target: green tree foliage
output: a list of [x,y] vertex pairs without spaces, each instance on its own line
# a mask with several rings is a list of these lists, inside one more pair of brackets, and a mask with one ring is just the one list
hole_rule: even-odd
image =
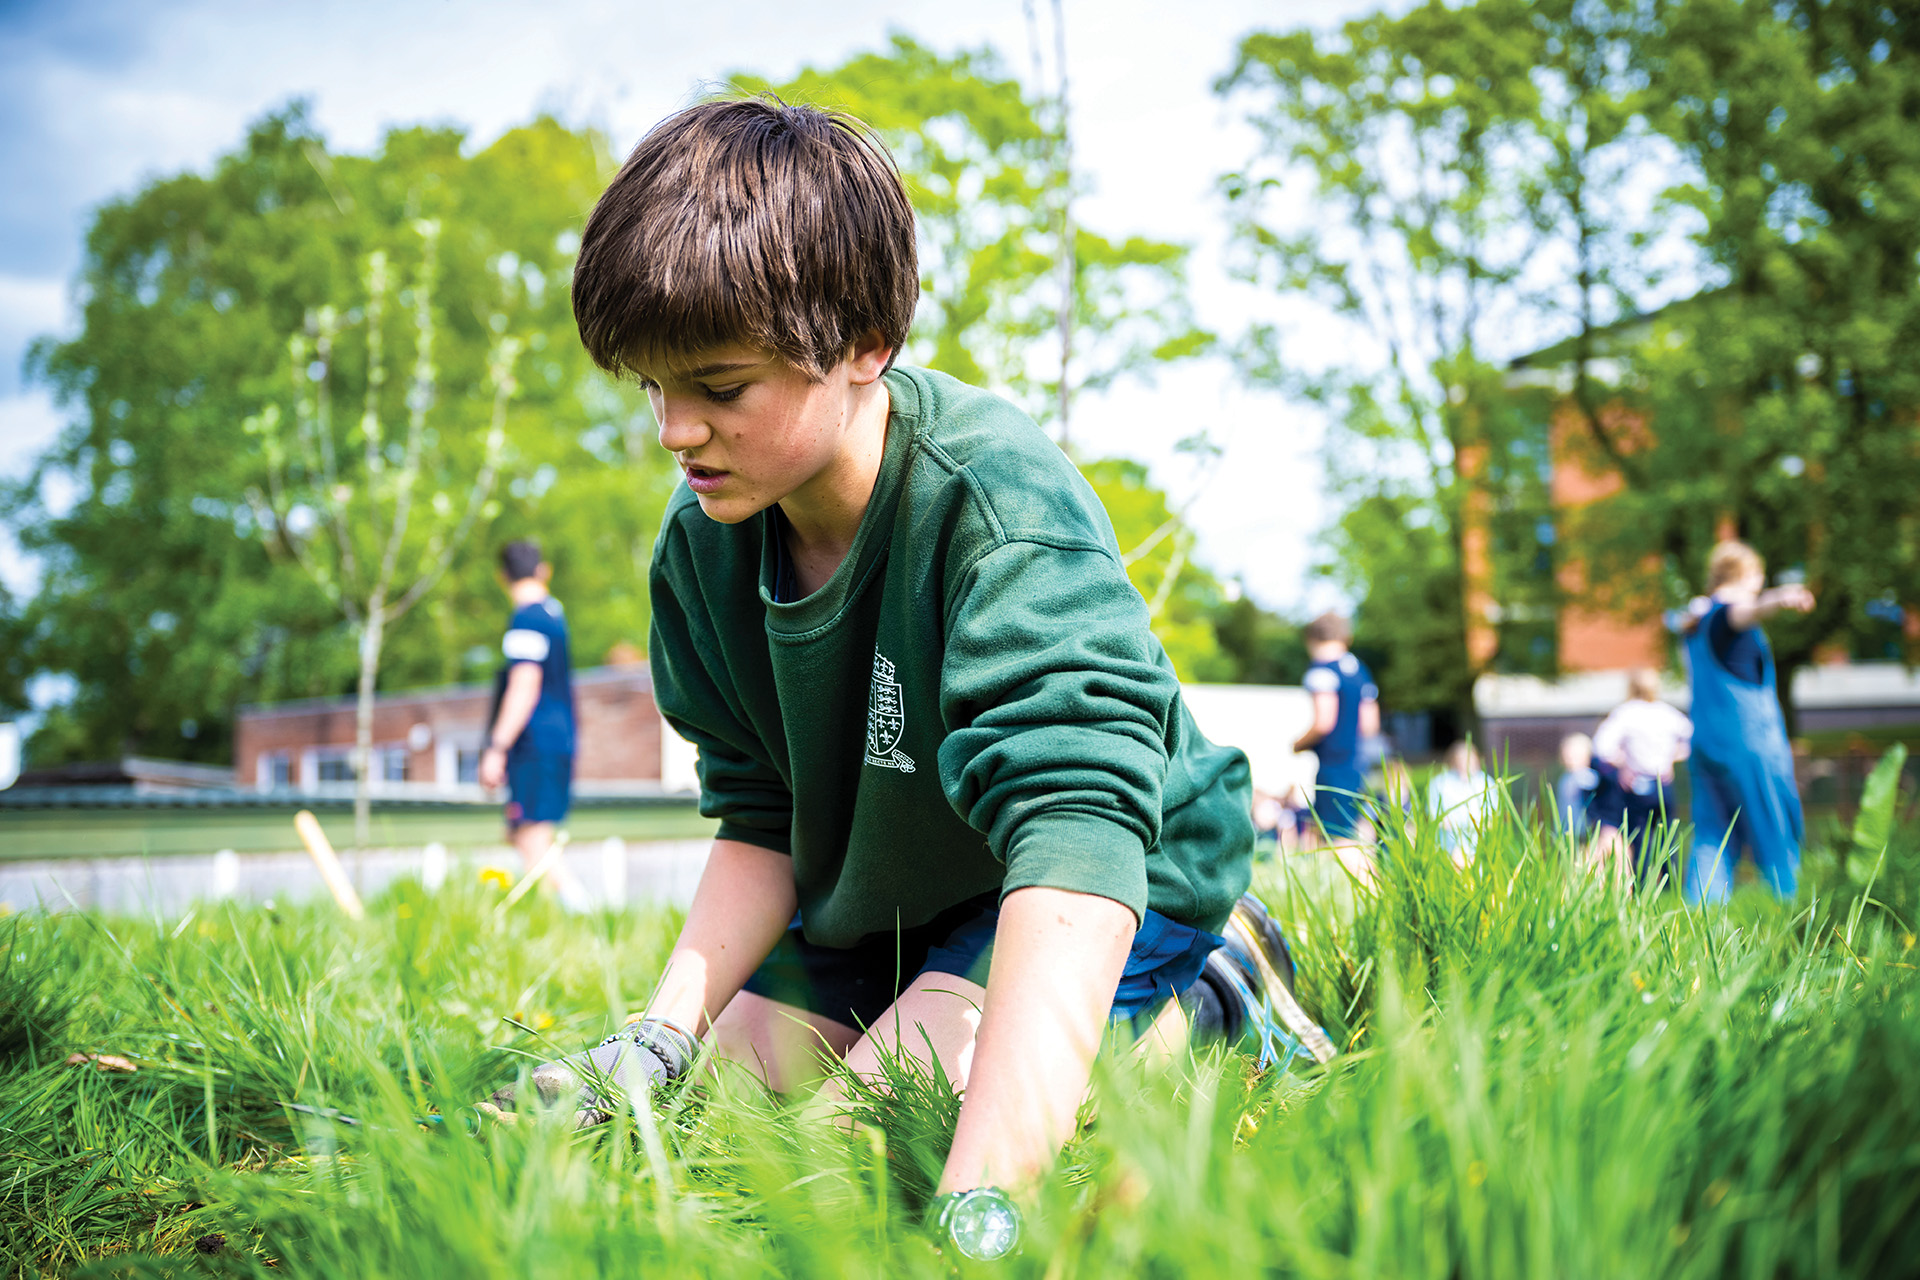
[[[990,48],[943,55],[900,33],[883,50],[855,56],[836,68],[806,68],[783,84],[744,74],[734,81],[746,89],[849,112],[879,130],[900,163],[919,222],[923,298],[906,359],[1009,394],[1045,425],[1058,419],[1060,369],[1050,340],[1057,324],[1057,207],[1071,181],[1050,113],[1010,75]],[[1158,365],[1204,352],[1213,338],[1195,324],[1185,286],[1186,246],[1139,237],[1113,239],[1076,226],[1074,283],[1075,361],[1068,372],[1072,392],[1102,389],[1127,376],[1149,376]]]
[[[1470,710],[1472,682],[1484,660],[1469,660],[1466,579],[1469,496],[1492,476],[1505,480],[1501,506],[1529,529],[1545,511],[1538,466],[1512,465],[1518,446],[1512,415],[1497,410],[1489,337],[1514,320],[1516,293],[1537,240],[1530,197],[1538,187],[1529,131],[1542,93],[1534,78],[1540,34],[1520,0],[1484,0],[1463,10],[1432,2],[1400,18],[1370,15],[1330,35],[1309,30],[1248,35],[1218,90],[1244,104],[1262,140],[1258,153],[1222,183],[1249,279],[1307,299],[1348,326],[1358,339],[1350,362],[1311,375],[1284,362],[1278,329],[1256,328],[1241,354],[1249,377],[1327,406],[1335,423],[1326,448],[1328,483],[1345,510],[1329,534],[1327,571],[1362,598],[1363,641],[1391,656],[1380,673],[1383,696],[1399,706]],[[1494,571],[1512,606],[1551,588],[1530,536]],[[1282,197],[1303,185],[1312,191],[1306,206]],[[1508,651],[1504,665],[1527,666],[1533,655]]]
[[[471,155],[457,130],[397,129],[373,156],[330,155],[298,105],[265,118],[212,172],[167,178],[101,210],[88,236],[82,333],[70,343],[40,345],[32,362],[75,419],[5,512],[45,568],[41,592],[20,611],[28,665],[73,676],[78,694],[41,736],[36,756],[105,756],[127,748],[216,760],[228,752],[226,723],[236,702],[346,692],[355,676],[354,638],[339,613],[278,542],[261,540],[248,493],[268,488],[265,449],[245,426],[265,405],[288,398],[288,335],[303,331],[310,311],[364,297],[367,255],[405,252],[406,226],[423,217],[440,222],[440,271],[432,305],[442,389],[425,428],[450,451],[476,450],[489,417],[490,318],[510,307],[524,340],[501,491],[473,538],[476,549],[528,534],[547,544],[584,659],[645,635],[644,568],[667,484],[665,460],[639,446],[652,432],[643,404],[594,372],[574,337],[565,284],[579,226],[611,167],[598,139],[542,119]],[[490,555],[473,552],[455,562],[445,585],[397,624],[388,642],[382,684],[397,688],[475,676],[490,668],[503,609]],[[64,510],[42,497],[62,486],[77,494]]]
[[1233,663],[1231,682],[1262,684],[1299,684],[1310,663],[1300,626],[1258,604],[1243,593],[1213,610],[1213,622],[1219,648]]
[[[267,484],[247,489],[247,506],[270,550],[293,558],[354,630],[358,660],[354,765],[356,838],[363,847],[370,837],[374,697],[386,634],[437,586],[484,518],[499,509],[491,500],[507,443],[507,415],[517,385],[512,372],[526,341],[510,328],[523,291],[516,264],[502,260],[502,299],[486,322],[493,335],[486,357],[483,398],[469,382],[466,396],[442,397],[446,377],[437,359],[440,222],[434,218],[415,218],[417,260],[406,288],[411,372],[403,379],[390,378],[389,343],[398,336],[388,314],[394,291],[387,248],[367,254],[364,292],[344,315],[332,304],[308,311],[303,331],[289,337],[290,386],[243,425],[263,445]],[[344,386],[342,338],[360,337],[359,412],[333,406]]]
[[1214,613],[1225,603],[1223,589],[1213,575],[1191,560],[1192,530],[1170,505],[1166,493],[1150,483],[1145,465],[1129,459],[1105,459],[1081,464],[1080,468],[1108,511],[1125,558],[1128,575],[1147,603],[1154,628],[1182,679],[1225,682],[1239,678],[1237,664],[1221,648],[1214,627]]
[[[0,695],[14,697],[30,672],[66,673],[78,690],[36,737],[38,759],[107,756],[126,749],[207,759],[226,757],[234,704],[348,692],[357,674],[354,628],[295,557],[301,521],[323,519],[325,501],[288,501],[286,528],[268,528],[274,436],[261,415],[277,404],[283,433],[296,429],[287,337],[315,344],[323,314],[336,326],[327,382],[339,407],[360,404],[365,385],[369,255],[386,252],[395,286],[390,319],[409,314],[423,219],[440,227],[431,314],[440,386],[424,426],[446,512],[432,511],[407,546],[453,536],[466,492],[452,481],[481,458],[494,400],[488,371],[502,320],[520,339],[498,486],[449,574],[384,636],[379,685],[391,689],[479,677],[491,669],[502,611],[490,549],[510,537],[535,536],[547,547],[583,663],[646,637],[645,570],[662,504],[675,478],[641,398],[591,368],[573,332],[565,281],[585,213],[613,170],[601,139],[542,118],[475,152],[456,129],[396,129],[372,155],[332,154],[297,105],[264,119],[209,173],[169,177],[101,210],[88,236],[81,335],[36,349],[33,365],[75,418],[3,512],[46,569],[41,593],[0,620],[14,634]],[[925,294],[910,358],[1008,392],[1046,421],[1057,403],[1059,367],[1044,350],[1054,322],[1052,214],[1071,184],[1044,112],[986,49],[944,57],[901,35],[881,50],[776,86],[743,75],[741,85],[844,108],[872,122],[897,151],[921,219]],[[1206,348],[1186,300],[1184,247],[1140,238],[1109,239],[1084,228],[1076,233],[1074,390],[1102,387]],[[1187,558],[1192,534],[1138,550],[1136,572],[1183,670],[1225,673],[1205,612],[1223,597],[1216,582]],[[1172,516],[1142,474],[1106,481],[1129,549]],[[386,341],[396,371],[413,353],[399,328]],[[397,374],[382,394],[400,413],[405,379]],[[403,467],[382,448],[363,466]]]
[[[923,297],[905,358],[1010,395],[1043,424],[1059,426],[1061,372],[1057,357],[1058,209],[1073,187],[1054,107],[1021,86],[989,48],[944,55],[897,33],[883,50],[859,55],[834,68],[808,68],[779,85],[750,75],[735,78],[743,88],[851,113],[881,132],[900,164],[919,221]],[[1207,351],[1215,339],[1195,323],[1186,290],[1186,246],[1138,237],[1109,238],[1076,223],[1070,398]],[[1221,648],[1212,617],[1226,597],[1216,578],[1189,558],[1194,534],[1137,462],[1104,458],[1081,466],[1110,512],[1133,579],[1152,611],[1154,627],[1184,678],[1214,680],[1243,679],[1243,664]]]
[[1782,615],[1769,624],[1784,679],[1823,643],[1844,642],[1860,656],[1899,656],[1896,604],[1920,603],[1920,458],[1913,425],[1920,404],[1920,21],[1910,8],[1856,0],[1775,5],[1708,0],[1662,6],[1663,36],[1643,53],[1660,127],[1682,150],[1697,177],[1672,195],[1702,219],[1699,247],[1725,285],[1660,317],[1633,358],[1638,379],[1623,395],[1648,415],[1650,443],[1621,466],[1626,490],[1594,513],[1587,535],[1614,569],[1650,555],[1663,556],[1674,598],[1702,588],[1707,550],[1726,519],[1778,569],[1803,571],[1819,602],[1807,617]]

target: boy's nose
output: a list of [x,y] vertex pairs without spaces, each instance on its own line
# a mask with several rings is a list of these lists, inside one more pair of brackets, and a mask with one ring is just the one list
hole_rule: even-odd
[[658,425],[658,436],[661,446],[670,452],[678,452],[698,447],[706,442],[711,433],[695,403],[682,397],[659,397],[654,400],[653,407]]

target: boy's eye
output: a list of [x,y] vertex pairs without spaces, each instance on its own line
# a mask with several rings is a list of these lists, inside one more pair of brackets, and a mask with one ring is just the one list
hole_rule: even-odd
[[746,384],[742,383],[723,388],[707,387],[702,389],[709,400],[714,402],[723,403],[737,399],[744,392]]

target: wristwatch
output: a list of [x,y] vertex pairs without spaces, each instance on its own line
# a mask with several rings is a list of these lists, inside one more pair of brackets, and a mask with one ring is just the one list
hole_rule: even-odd
[[980,1261],[997,1261],[1012,1253],[1019,1243],[1021,1232],[1021,1218],[1017,1206],[1005,1192],[996,1187],[982,1187],[940,1196],[931,1203],[929,1216],[938,1231],[947,1237],[964,1257]]

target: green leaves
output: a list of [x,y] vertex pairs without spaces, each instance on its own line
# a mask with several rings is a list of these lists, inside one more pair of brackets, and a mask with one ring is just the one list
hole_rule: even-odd
[[[1029,95],[988,48],[943,55],[898,32],[883,50],[855,56],[836,68],[807,68],[783,84],[744,74],[733,79],[746,90],[772,90],[786,100],[846,111],[878,129],[897,158],[919,221],[923,295],[906,359],[1009,394],[1045,425],[1057,417],[1060,393],[1057,347],[1061,203],[1078,192],[1047,104]],[[1157,366],[1205,353],[1215,340],[1193,317],[1185,274],[1187,246],[1137,237],[1116,240],[1077,226],[1074,234],[1073,345],[1068,392],[1104,388],[1127,376],[1150,377]]]
[[1900,780],[1908,754],[1905,744],[1896,742],[1882,757],[1865,782],[1859,808],[1851,833],[1852,841],[1864,854],[1877,855],[1884,851],[1893,832]]
[[1668,196],[1700,217],[1697,248],[1724,285],[1670,310],[1632,355],[1653,440],[1624,493],[1603,513],[1605,572],[1658,554],[1681,591],[1698,589],[1707,550],[1728,518],[1776,569],[1799,569],[1819,600],[1812,615],[1777,618],[1769,627],[1784,673],[1809,660],[1819,645],[1838,644],[1857,658],[1888,660],[1911,653],[1897,623],[1899,604],[1920,598],[1920,533],[1910,497],[1920,483],[1910,424],[1898,406],[1920,403],[1920,359],[1907,335],[1920,326],[1920,188],[1920,131],[1914,128],[1920,71],[1909,13],[1865,0],[1775,6],[1707,0],[1660,6],[1661,36],[1640,49],[1649,114],[1696,175]]
[[[448,580],[386,638],[385,687],[442,683],[485,676],[503,612],[489,548],[500,540],[534,535],[547,547],[582,661],[596,661],[617,643],[643,643],[647,622],[643,570],[672,475],[640,397],[593,371],[574,334],[566,287],[578,231],[612,164],[602,139],[541,118],[468,155],[454,130],[396,129],[369,155],[333,154],[297,103],[264,119],[208,172],[163,179],[103,208],[89,233],[82,332],[71,342],[41,346],[38,373],[59,395],[74,424],[39,462],[37,478],[78,491],[70,510],[43,507],[30,484],[0,510],[47,567],[42,592],[20,611],[21,663],[75,678],[76,702],[35,744],[36,755],[102,758],[130,749],[168,756],[223,759],[235,703],[345,692],[353,677],[354,640],[330,600],[352,584],[343,564],[323,558],[306,574],[277,538],[270,548],[258,535],[273,522],[272,474],[304,465],[293,380],[314,361],[322,328],[332,344],[330,394],[343,446],[332,482],[278,507],[296,533],[337,500],[360,512],[407,481],[418,491],[409,555],[446,545],[465,509],[474,470],[492,461],[502,474]],[[431,333],[432,397],[418,395],[420,308]],[[424,226],[437,228],[435,285],[423,292]],[[514,381],[509,417],[496,425],[492,388]],[[404,444],[418,415],[422,446],[409,471]],[[507,369],[503,336],[525,344]]]

